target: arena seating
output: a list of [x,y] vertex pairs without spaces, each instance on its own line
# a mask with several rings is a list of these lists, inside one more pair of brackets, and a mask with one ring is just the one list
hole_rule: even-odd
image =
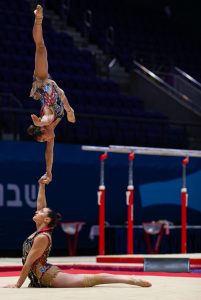
[[[133,59],[140,61],[148,67],[157,70],[170,70],[173,65],[181,65],[186,71],[195,76],[200,76],[199,68],[196,62],[200,61],[199,49],[197,42],[196,34],[198,34],[198,29],[196,17],[192,18],[187,5],[180,8],[180,3],[175,3],[175,1],[132,1],[126,0],[122,2],[116,1],[99,0],[95,1],[91,0],[86,1],[78,0],[70,1],[69,23],[77,27],[80,31],[84,33],[84,16],[87,10],[92,11],[92,25],[89,31],[89,39],[99,44],[100,47],[114,56],[125,66],[129,72],[132,68],[132,63]],[[107,36],[108,29],[111,25],[114,30],[114,41],[113,45],[108,45]],[[58,12],[58,8],[61,1],[57,1],[57,3],[47,1],[48,4]],[[196,14],[196,9],[192,8],[191,13]]]
[[[179,145],[175,145],[176,140],[172,139],[172,133],[167,122],[167,129],[162,130],[156,125],[157,121],[168,119],[163,115],[158,112],[148,112],[144,110],[143,101],[137,97],[124,95],[120,91],[118,84],[111,80],[99,78],[96,74],[96,61],[94,56],[87,50],[79,50],[74,44],[72,37],[65,33],[57,33],[53,30],[50,19],[44,19],[44,33],[46,44],[48,49],[49,67],[50,73],[53,77],[64,90],[77,115],[77,123],[72,126],[64,121],[59,125],[59,130],[57,130],[57,138],[59,142],[99,144],[106,145],[110,143],[121,144],[128,144],[156,146],[165,146],[170,147],[174,146],[187,147],[186,136],[182,134]],[[29,139],[26,133],[26,129],[30,122],[30,112],[38,112],[40,106],[38,102],[32,100],[29,96],[29,92],[31,87],[34,64],[34,45],[32,38],[33,13],[28,2],[21,0],[17,2],[4,0],[0,4],[0,23],[1,27],[0,36],[0,60],[1,64],[0,69],[0,93],[11,93],[20,100],[23,110],[14,120],[19,123],[14,127],[19,129],[19,133],[20,139]],[[162,139],[165,133],[169,133],[166,139]],[[155,124],[151,123],[149,119],[155,119]],[[80,14],[82,9],[80,5]]]

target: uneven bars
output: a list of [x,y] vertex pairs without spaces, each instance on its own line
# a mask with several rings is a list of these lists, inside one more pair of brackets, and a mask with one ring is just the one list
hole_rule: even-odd
[[[82,146],[82,150],[93,151],[109,152],[118,153],[130,153],[132,152],[136,154],[153,155],[167,156],[188,157],[201,157],[201,151],[195,150],[172,149],[164,148],[137,147],[131,146],[119,146],[111,145],[108,147],[86,146]],[[186,227],[186,218],[181,227],[182,235],[181,245],[182,253],[186,253],[187,246],[186,235],[187,237]],[[185,219],[186,217],[186,211],[187,203],[182,203],[182,216],[185,215]]]
[[152,155],[171,156],[190,157],[201,157],[201,151],[195,150],[188,150],[178,149],[158,148],[143,147],[127,146],[120,146],[111,145],[108,147],[112,150],[110,151],[113,152],[121,153],[119,152],[126,153],[133,151],[136,154]]
[[105,147],[99,146],[101,147],[97,146],[86,146],[85,145],[81,146],[82,151],[83,150],[90,151],[105,152],[111,152],[110,148],[109,147]]
[[151,155],[170,156],[189,157],[201,157],[201,151],[197,150],[188,150],[178,149],[158,148],[143,147],[127,146],[121,146],[111,145],[108,147],[90,146],[86,146],[82,145],[81,149],[87,151],[107,152],[120,153],[128,153],[133,152],[136,154]]

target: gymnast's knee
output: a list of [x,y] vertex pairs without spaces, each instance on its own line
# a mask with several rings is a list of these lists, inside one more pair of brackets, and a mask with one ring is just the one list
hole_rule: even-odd
[[100,279],[98,275],[93,275],[89,276],[86,276],[83,281],[84,288],[85,287],[92,287],[96,285],[100,284]]

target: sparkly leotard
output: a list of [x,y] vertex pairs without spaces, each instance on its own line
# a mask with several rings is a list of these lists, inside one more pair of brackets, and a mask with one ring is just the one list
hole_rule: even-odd
[[31,249],[33,244],[34,238],[40,234],[47,236],[48,240],[48,245],[44,252],[33,264],[30,271],[28,276],[31,282],[30,281],[29,287],[51,287],[51,283],[52,281],[60,270],[58,267],[47,263],[47,259],[49,255],[51,248],[51,238],[49,233],[41,232],[37,232],[31,236],[27,238],[23,244],[23,252],[22,263],[25,264],[27,256],[28,256],[29,252]]
[[40,113],[42,117],[44,114],[44,107],[47,106],[53,110],[55,117],[55,119],[59,118],[61,119],[64,115],[64,106],[62,101],[61,98],[64,94],[64,92],[57,86],[56,82],[48,78],[44,80],[39,80],[38,78],[34,77],[32,88],[29,96],[35,99],[40,99],[41,103],[41,109]]

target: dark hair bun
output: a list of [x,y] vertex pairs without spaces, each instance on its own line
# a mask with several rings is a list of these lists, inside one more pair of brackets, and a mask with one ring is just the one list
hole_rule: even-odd
[[49,209],[48,216],[49,217],[51,218],[51,223],[50,221],[49,226],[56,227],[60,220],[62,219],[61,214],[56,212],[51,209]]
[[41,135],[42,135],[41,128],[39,126],[31,125],[30,125],[27,130],[27,133],[35,139]]

